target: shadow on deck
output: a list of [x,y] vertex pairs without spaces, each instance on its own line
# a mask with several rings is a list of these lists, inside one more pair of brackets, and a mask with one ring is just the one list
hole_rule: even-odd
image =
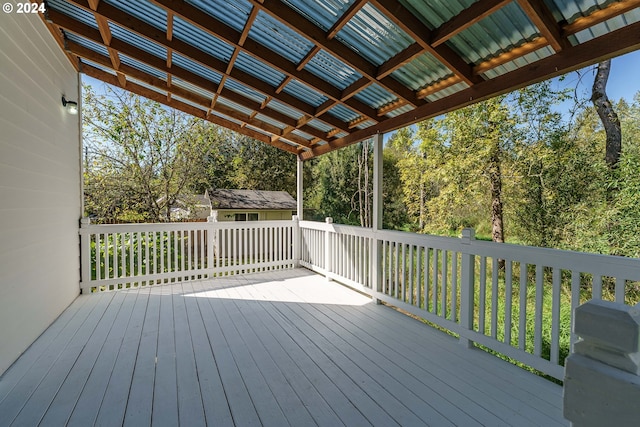
[[562,388],[482,351],[463,348],[456,339],[385,306],[373,304],[370,299],[302,268],[93,295],[82,295],[48,328],[0,379],[0,425],[148,425],[152,422],[165,425],[212,425],[335,426],[378,425],[382,426],[567,425],[562,416]]

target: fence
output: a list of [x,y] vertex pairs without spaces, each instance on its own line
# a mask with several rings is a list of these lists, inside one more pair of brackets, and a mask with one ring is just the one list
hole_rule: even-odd
[[97,292],[180,281],[293,267],[297,228],[297,221],[232,222],[224,223],[213,222],[94,225],[84,221],[80,229],[82,266],[81,279],[82,293]]
[[377,231],[366,228],[302,221],[300,225],[301,245],[300,264],[355,288],[457,334],[465,345],[474,342],[558,379],[562,378],[564,357],[575,339],[570,333],[572,309],[588,299],[607,299],[623,302],[639,294],[640,260],[617,257],[480,241],[475,239],[472,230],[465,230],[462,238],[449,238],[383,230]]
[[463,238],[449,238],[316,222],[294,221],[178,223],[99,225],[83,223],[80,229],[82,262],[82,292],[97,292],[179,281],[303,266],[395,306],[458,335],[464,345],[476,343],[558,379],[562,379],[564,359],[575,339],[570,333],[573,308],[590,299],[605,299],[629,303],[640,295],[640,260],[634,259],[480,241],[475,239],[472,230],[464,230]]

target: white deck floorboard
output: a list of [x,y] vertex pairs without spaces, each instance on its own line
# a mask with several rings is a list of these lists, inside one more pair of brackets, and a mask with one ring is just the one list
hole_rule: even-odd
[[562,417],[562,388],[477,349],[464,349],[454,338],[346,288],[302,268],[176,284],[79,297],[0,378],[0,426],[100,425],[267,426],[394,426],[474,426],[544,426],[569,425]]

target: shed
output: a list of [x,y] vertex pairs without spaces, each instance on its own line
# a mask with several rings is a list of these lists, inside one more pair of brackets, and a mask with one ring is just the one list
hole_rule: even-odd
[[290,194],[285,191],[250,190],[228,189],[216,189],[214,190],[208,190],[213,216],[217,216],[218,221],[242,221],[275,220],[290,220],[292,216],[296,214],[296,201]]

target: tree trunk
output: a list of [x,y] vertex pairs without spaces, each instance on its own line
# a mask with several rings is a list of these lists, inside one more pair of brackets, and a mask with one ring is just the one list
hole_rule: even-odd
[[[489,161],[489,175],[491,195],[491,210],[492,232],[492,241],[500,243],[504,243],[503,205],[502,200],[502,181],[500,160],[498,143],[497,140]],[[498,259],[498,267],[502,272],[505,268],[505,259]]]
[[615,168],[619,160],[622,149],[621,142],[621,127],[619,119],[606,93],[606,86],[608,79],[610,70],[611,60],[606,60],[598,64],[597,70],[592,90],[592,95],[591,99],[596,109],[605,130],[606,136],[606,151],[605,158],[607,163],[610,168]]

